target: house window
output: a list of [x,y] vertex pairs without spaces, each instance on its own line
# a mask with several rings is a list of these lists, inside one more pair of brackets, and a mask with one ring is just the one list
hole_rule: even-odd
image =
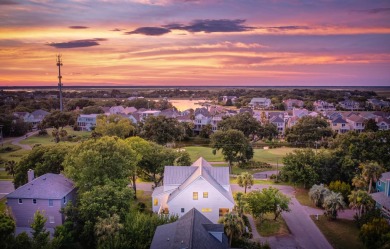
[[21,204],[23,203],[23,200],[22,199],[18,199],[18,203]]
[[37,203],[36,199],[32,199],[33,204],[36,204]]
[[49,216],[49,223],[54,223],[54,216]]
[[51,199],[49,199],[49,206],[52,207],[53,205],[53,200]]
[[154,206],[157,206],[158,204],[158,199],[156,199],[158,198],[154,199]]
[[184,213],[185,212],[185,208],[181,208],[181,213]]
[[198,192],[193,192],[193,200],[198,200]]
[[228,213],[229,213],[229,208],[220,208],[219,211],[219,217],[221,217]]
[[64,196],[63,198],[63,202],[65,205],[66,201],[66,196]]
[[378,181],[378,186],[381,186],[381,181]]
[[203,192],[203,198],[208,198],[208,192]]
[[212,212],[212,209],[210,208],[202,208],[201,211],[204,212]]

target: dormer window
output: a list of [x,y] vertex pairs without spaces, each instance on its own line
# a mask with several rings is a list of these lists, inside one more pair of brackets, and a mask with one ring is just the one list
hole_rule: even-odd
[[63,202],[65,205],[66,201],[66,196],[64,196],[63,198]]
[[23,200],[22,199],[18,199],[18,203],[21,204],[23,203]]
[[32,203],[35,204],[37,204],[37,200],[36,199],[32,199]]

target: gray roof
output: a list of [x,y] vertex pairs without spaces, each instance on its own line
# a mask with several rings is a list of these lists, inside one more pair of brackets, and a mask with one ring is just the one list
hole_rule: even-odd
[[381,178],[380,176],[380,180],[384,181],[388,179],[390,180],[390,171],[388,172],[386,172],[382,173]]
[[7,198],[13,198],[46,199],[61,199],[65,196],[75,188],[74,184],[72,181],[61,174],[57,174],[47,173],[20,187],[13,192],[7,195]]
[[37,110],[31,113],[34,117],[43,117],[51,113],[48,112],[40,109],[38,110]]
[[372,193],[371,196],[374,200],[382,206],[387,207],[385,208],[390,209],[390,197],[388,196],[386,196],[385,192],[375,192],[377,193]]
[[194,207],[177,221],[172,223],[158,226],[155,232],[150,249],[180,249],[184,248],[193,249],[225,249],[229,248],[228,241],[226,235],[222,234],[222,241],[220,241],[209,232],[223,233],[223,224],[214,224],[197,210]]
[[331,122],[333,123],[339,123],[344,124],[342,123],[346,123],[348,122],[341,117],[338,117]]
[[164,173],[164,185],[179,185],[183,183],[197,168],[198,167],[192,166],[187,167],[183,166],[165,166]]
[[277,116],[273,116],[270,120],[271,123],[284,123],[284,119],[280,118],[282,117]]

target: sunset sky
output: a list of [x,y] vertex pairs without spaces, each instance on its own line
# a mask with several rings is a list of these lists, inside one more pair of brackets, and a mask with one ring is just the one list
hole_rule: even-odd
[[57,85],[56,53],[62,54],[63,64],[63,85],[123,85],[150,86],[155,85],[230,86],[271,86],[276,85],[315,86],[340,86],[390,86],[390,0],[203,0],[9,0],[0,0],[0,86]]

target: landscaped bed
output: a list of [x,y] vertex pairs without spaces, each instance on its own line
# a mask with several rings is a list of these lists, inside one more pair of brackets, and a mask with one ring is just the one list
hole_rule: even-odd
[[275,221],[274,219],[274,215],[270,213],[266,213],[260,223],[260,219],[256,219],[255,221],[257,230],[260,235],[266,237],[272,236],[285,235],[290,233],[287,225],[284,220],[282,216],[279,216]]

